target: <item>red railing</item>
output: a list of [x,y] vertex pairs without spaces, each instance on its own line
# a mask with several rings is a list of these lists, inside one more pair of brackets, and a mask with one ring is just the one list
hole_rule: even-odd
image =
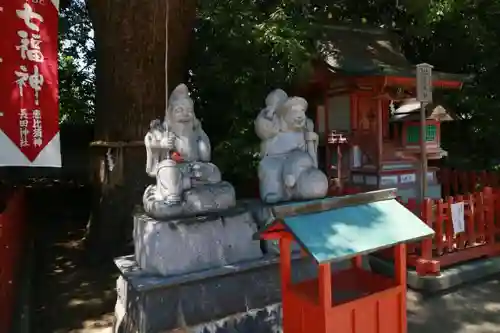
[[9,333],[12,322],[14,303],[15,282],[21,258],[22,248],[22,239],[25,228],[25,217],[26,209],[24,205],[24,191],[21,189],[11,189],[0,192],[0,290],[0,333]]
[[[500,255],[500,243],[497,236],[500,232],[500,200],[499,191],[495,191],[490,187],[486,187],[482,191],[463,196],[450,197],[446,199],[435,200],[427,199],[420,207],[413,198],[404,205],[418,216],[435,231],[434,237],[414,243],[408,245],[408,266],[415,268],[419,275],[439,275],[441,269],[456,264],[478,258]],[[464,231],[456,233],[454,229],[451,213],[451,204],[464,201]],[[383,251],[382,256],[389,256],[389,251]]]
[[473,193],[482,189],[487,186],[497,188],[500,184],[500,173],[496,171],[468,171],[449,169],[444,168],[439,170],[438,175],[442,188],[442,193],[443,197],[447,197],[451,195],[457,195],[465,193]]

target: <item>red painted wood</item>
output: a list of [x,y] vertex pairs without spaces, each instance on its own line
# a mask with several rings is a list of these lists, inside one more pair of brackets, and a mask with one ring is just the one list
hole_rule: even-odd
[[495,235],[496,233],[495,222],[494,217],[495,219],[494,209],[495,205],[493,195],[493,189],[490,187],[486,187],[483,192],[484,198],[483,196],[485,210],[486,234],[485,241],[489,244],[494,244],[496,239]]
[[[427,200],[423,207],[426,212],[422,214],[422,208],[417,212],[413,201],[406,203],[407,208],[416,213],[420,218],[434,229],[435,235],[431,242],[424,240],[407,246],[411,249],[416,249],[408,251],[407,263],[409,267],[415,267],[419,275],[438,275],[441,268],[457,264],[481,257],[500,255],[500,242],[498,236],[500,232],[500,197],[500,191],[487,186],[483,191],[464,196],[449,197],[445,200]],[[457,202],[464,202],[465,208],[465,232],[456,234],[453,229],[453,223],[451,217],[451,204]],[[389,251],[381,251],[380,255],[386,258],[393,258]]]
[[[465,232],[455,233],[455,245],[457,249],[462,250],[465,248],[467,229],[467,225],[465,225]],[[456,197],[456,203],[463,202],[465,206],[464,211],[464,219],[470,209],[467,203],[464,202],[463,196],[460,195]]]
[[445,227],[444,233],[445,231],[445,251],[448,252],[452,252],[454,249],[454,232],[452,220],[451,215],[451,206],[454,202],[455,201],[453,197],[448,197],[446,201],[446,204],[444,208],[444,214],[443,212],[444,217]]
[[[406,302],[406,245],[400,244],[393,248],[393,257],[396,263],[395,277],[391,278],[376,274],[361,268],[361,257],[352,258],[352,267],[332,274],[329,263],[318,265],[318,277],[296,283],[292,282],[291,267],[291,240],[285,237],[280,239],[280,262],[283,317],[283,333],[325,333],[329,332],[360,333],[407,333]],[[279,232],[279,225],[269,232],[275,236],[284,234]]]
[[11,191],[1,198],[7,202],[4,210],[0,212],[0,332],[10,332],[10,328],[12,320],[15,294],[18,291],[16,283],[16,276],[21,258],[23,239],[26,221],[25,218],[26,212],[24,192],[22,188]]
[[445,205],[442,199],[437,201],[435,211],[434,218],[435,222],[433,227],[435,234],[434,238],[436,251],[438,256],[444,254],[444,213]]
[[465,201],[468,203],[469,207],[470,208],[465,211],[465,217],[466,229],[467,237],[469,244],[474,244],[476,239],[475,217],[475,196],[470,194],[469,194],[465,197]]
[[[416,78],[404,77],[387,77],[387,86],[401,86],[412,87],[416,86]],[[433,87],[440,88],[457,89],[461,89],[463,83],[459,81],[443,80],[433,80]]]
[[498,171],[466,171],[443,168],[438,171],[438,178],[442,187],[442,195],[445,197],[453,195],[472,193],[483,190],[486,187],[497,187],[499,178]]
[[[425,199],[421,207],[421,219],[426,223],[432,228],[433,224],[432,214],[433,202],[429,199]],[[421,247],[421,258],[427,261],[432,259],[432,238],[428,238],[420,241]]]
[[479,193],[475,193],[475,208],[476,212],[475,217],[475,226],[477,230],[477,233],[476,242],[481,243],[485,241],[485,218],[484,220],[485,214],[485,210],[483,193],[481,192],[477,192]]

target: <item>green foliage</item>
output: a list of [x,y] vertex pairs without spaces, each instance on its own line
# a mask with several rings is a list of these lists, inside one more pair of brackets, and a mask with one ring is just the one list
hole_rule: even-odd
[[204,119],[205,125],[216,143],[215,157],[219,158],[224,170],[234,173],[235,178],[253,177],[257,139],[253,133],[252,121],[262,106],[265,95],[274,87],[291,88],[294,81],[315,55],[314,42],[324,38],[318,26],[341,23],[360,24],[397,29],[401,35],[407,57],[414,63],[428,62],[444,72],[472,74],[476,77],[459,92],[435,93],[443,103],[463,120],[444,126],[444,146],[450,153],[449,164],[487,169],[500,161],[500,151],[494,149],[500,122],[500,106],[497,97],[500,91],[497,81],[500,71],[495,55],[500,54],[500,1],[446,0],[373,0],[357,1],[285,0],[279,1],[233,0],[225,2],[206,0],[200,6],[193,50],[191,85],[195,88],[198,110]]
[[87,123],[92,123],[94,119],[95,79],[94,71],[95,67],[95,56],[92,26],[87,11],[85,3],[81,0],[74,0],[67,3],[67,5],[61,9],[60,16],[59,43],[59,73],[60,105],[60,116],[61,122],[78,124]]
[[199,2],[198,18],[191,55],[190,82],[196,101],[197,111],[214,143],[214,157],[231,181],[255,179],[258,140],[253,130],[253,121],[264,103],[265,96],[274,88],[280,87],[292,93],[297,81],[306,82],[312,60],[318,55],[316,46],[324,37],[324,25],[341,23],[366,24],[384,27],[394,27],[401,23],[422,21],[422,13],[428,14],[429,3],[424,1],[417,7],[396,6],[395,0],[362,1],[290,0],[232,0],[227,1],[207,0]]
[[471,82],[467,83],[462,90],[447,94],[444,101],[458,116],[462,121],[446,125],[443,134],[444,144],[450,154],[449,163],[456,166],[480,169],[493,167],[500,162],[500,151],[496,149],[500,120],[500,102],[498,98],[500,91],[497,78],[500,74],[500,69],[496,56],[500,51],[500,1],[444,0],[434,2],[429,11],[427,20],[430,24],[424,29],[427,33],[407,39],[407,54],[415,61],[426,61],[443,71],[472,74],[476,77]]
[[[293,87],[309,73],[310,60],[315,57],[315,43],[324,37],[320,27],[324,24],[350,23],[397,29],[402,37],[405,53],[412,62],[429,62],[442,71],[474,74],[476,78],[461,91],[444,94],[443,102],[464,121],[446,124],[443,135],[445,147],[450,153],[450,163],[478,168],[494,166],[500,159],[500,152],[495,147],[500,122],[499,101],[500,87],[497,83],[500,70],[496,57],[500,52],[500,0],[358,0],[205,0],[199,2],[194,39],[190,55],[189,78],[198,113],[214,143],[214,158],[231,180],[239,179],[243,182],[255,176],[255,156],[258,149],[258,141],[253,131],[253,121],[257,113],[263,107],[265,95],[273,88],[281,87],[292,93]],[[90,23],[83,0],[71,0],[61,12],[61,47],[60,62],[61,112],[65,122],[91,122],[94,115],[94,72],[95,56]]]
[[61,122],[67,123],[84,124],[91,124],[94,120],[94,103],[95,87],[92,75],[82,70],[77,62],[72,56],[59,54],[59,72],[60,116]]
[[294,84],[294,79],[307,68],[314,53],[318,32],[314,24],[319,21],[316,7],[304,1],[268,1],[243,0],[239,1],[202,1],[199,8],[197,25],[191,53],[190,82],[196,102],[197,112],[214,144],[214,158],[229,179],[243,181],[255,178],[256,162],[256,154],[258,150],[258,141],[253,129],[253,121],[264,103],[264,98],[272,89],[280,87],[289,91]]

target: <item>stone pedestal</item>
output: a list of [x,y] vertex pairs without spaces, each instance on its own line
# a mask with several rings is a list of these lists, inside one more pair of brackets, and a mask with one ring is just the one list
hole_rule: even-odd
[[141,212],[136,213],[134,217],[134,232],[135,258],[141,270],[145,273],[169,276],[186,274],[236,263],[261,258],[263,254],[260,247],[260,242],[252,238],[257,231],[257,225],[254,221],[252,215],[245,209],[234,208],[224,212],[200,217],[186,218],[168,221],[160,221],[153,219]]
[[[117,281],[117,301],[115,309],[116,321],[114,333],[134,333],[138,332],[167,333],[181,332],[218,333],[232,332],[237,333],[268,333],[281,332],[281,297],[279,259],[276,255],[267,255],[260,259],[254,260],[189,274],[167,277],[148,274],[141,270],[132,256],[117,258],[115,262],[121,273]],[[293,280],[296,282],[317,277],[317,266],[311,259],[293,255]],[[343,269],[350,267],[350,261],[333,265],[332,270]]]
[[[232,332],[237,333],[270,333],[281,332],[281,297],[278,249],[273,242],[263,242],[264,255],[261,250],[260,241],[252,241],[254,233],[272,217],[270,208],[257,201],[241,203],[241,208],[214,215],[163,222],[152,219],[140,212],[136,213],[134,225],[135,255],[117,258],[115,262],[121,274],[117,281],[117,301],[115,309],[116,321],[114,333],[134,333],[138,332],[167,333],[181,332],[218,333]],[[302,258],[299,253],[293,253],[293,281],[297,282],[316,277],[318,268],[311,258]],[[332,265],[332,270],[344,269],[350,267],[350,261]]]

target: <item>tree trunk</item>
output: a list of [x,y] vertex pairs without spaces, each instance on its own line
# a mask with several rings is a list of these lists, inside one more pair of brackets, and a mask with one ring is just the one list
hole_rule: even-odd
[[169,30],[168,41],[169,45],[168,50],[168,85],[169,91],[173,90],[177,84],[187,81],[187,65],[186,61],[188,54],[190,43],[193,37],[193,27],[195,23],[196,15],[196,0],[170,0],[169,5],[169,23],[168,32]]
[[[171,6],[170,17],[186,22],[194,23],[194,19],[177,16],[183,13],[195,14],[195,1],[171,0],[88,0],[89,11],[94,28],[97,55],[96,76],[96,109],[95,140],[110,142],[121,142],[142,141],[149,127],[150,121],[156,118],[163,118],[166,98],[165,69],[167,6]],[[142,203],[142,193],[147,183],[153,182],[145,175],[145,154],[143,146],[118,149],[94,148],[93,176],[94,191],[92,212],[87,229],[86,242],[88,246],[111,255],[121,252],[132,234],[132,214],[134,206]],[[182,29],[176,28],[173,35],[169,33],[169,45],[182,41],[168,49],[174,54],[169,64],[169,80],[179,80],[185,75],[182,60],[187,48],[192,26]],[[114,156],[115,169],[110,172],[104,172],[103,167],[106,163],[106,152]],[[110,177],[116,177],[113,173],[120,174],[118,182],[110,182]],[[180,10],[189,3],[191,10]],[[121,150],[122,159],[117,157]],[[107,173],[109,177],[102,177]]]

